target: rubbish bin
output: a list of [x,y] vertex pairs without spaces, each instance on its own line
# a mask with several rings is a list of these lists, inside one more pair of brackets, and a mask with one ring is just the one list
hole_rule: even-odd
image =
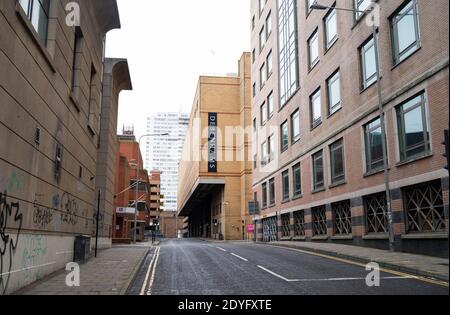
[[74,250],[74,262],[80,263],[84,263],[91,258],[91,239],[92,238],[81,235],[75,237]]

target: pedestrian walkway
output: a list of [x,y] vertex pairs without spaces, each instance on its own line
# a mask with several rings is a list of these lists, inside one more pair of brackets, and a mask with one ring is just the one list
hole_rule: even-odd
[[449,259],[427,256],[389,251],[369,248],[346,245],[325,243],[285,241],[281,242],[272,242],[267,244],[270,245],[285,247],[308,251],[356,261],[364,263],[375,262],[382,267],[394,270],[408,273],[419,276],[429,277],[448,282],[449,278]]
[[80,287],[67,287],[65,281],[66,277],[69,272],[63,270],[41,280],[15,293],[19,295],[124,295],[134,278],[140,267],[142,262],[151,246],[151,243],[143,243],[135,245],[115,245],[110,249],[103,250],[99,252],[97,258],[91,258],[86,264],[80,265]]

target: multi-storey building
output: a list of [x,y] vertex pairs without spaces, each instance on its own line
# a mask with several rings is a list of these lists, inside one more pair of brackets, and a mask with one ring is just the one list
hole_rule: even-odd
[[123,134],[118,136],[119,142],[116,161],[116,173],[115,186],[114,205],[115,209],[113,241],[117,243],[129,243],[134,240],[135,233],[137,241],[145,241],[145,233],[149,226],[151,201],[150,196],[150,181],[148,173],[143,167],[141,152],[133,131],[129,130],[124,130]]
[[[201,76],[199,80],[194,100],[179,169],[180,181],[178,186],[179,206],[178,216],[189,216],[186,220],[188,226],[183,223],[183,230],[189,229],[188,236],[193,237],[199,237],[222,238],[228,240],[237,240],[248,239],[249,235],[246,226],[253,223],[248,214],[248,202],[251,198],[251,187],[252,163],[249,154],[251,150],[251,116],[250,73],[251,57],[250,53],[244,53],[239,62],[239,74],[235,76],[214,77],[208,76]],[[250,133],[246,132],[250,128]]]
[[147,134],[157,135],[169,133],[169,136],[153,136],[147,138],[146,147],[146,158],[145,165],[148,170],[157,169],[161,171],[161,191],[165,198],[164,211],[177,211],[178,166],[185,136],[189,120],[189,115],[182,113],[161,112],[148,118],[147,123]]
[[254,140],[253,152],[255,156],[253,183],[254,198],[259,202],[260,214],[254,217],[257,222],[257,237],[258,241],[288,240],[334,242],[387,249],[389,225],[384,173],[374,39],[379,44],[380,90],[386,121],[386,133],[389,182],[396,250],[448,257],[448,222],[449,182],[441,143],[449,123],[448,21],[449,1],[403,0],[376,0],[379,16],[376,39],[372,35],[373,28],[366,21],[366,14],[338,9],[355,9],[363,11],[371,6],[371,1],[343,0],[320,0],[315,2],[330,9],[322,10],[312,9],[313,0],[252,0],[251,5],[252,27],[252,67]]
[[[103,185],[97,181],[97,156],[100,137],[100,113],[102,104],[106,106],[107,98],[102,98],[105,35],[109,30],[121,27],[116,0],[93,1],[79,0],[66,7],[69,1],[7,0],[0,2],[0,215],[0,294],[10,293],[55,271],[65,267],[66,263],[74,261],[74,243],[77,235],[82,235],[88,238],[95,236],[94,212],[97,207],[96,189]],[[105,240],[99,243],[107,245],[111,229],[111,221],[104,223],[100,232]],[[113,100],[119,89],[109,90]]]

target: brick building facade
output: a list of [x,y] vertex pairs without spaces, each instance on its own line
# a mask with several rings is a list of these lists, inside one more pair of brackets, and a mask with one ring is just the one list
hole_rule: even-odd
[[[254,139],[253,151],[255,158],[253,181],[253,193],[261,208],[260,215],[255,217],[258,241],[287,240],[334,242],[387,249],[389,245],[382,156],[380,149],[381,140],[372,27],[368,26],[363,15],[334,9],[311,10],[309,6],[314,1],[292,0],[253,0],[251,6],[253,63],[252,68]],[[448,1],[438,0],[431,5],[426,0],[379,0],[380,20],[378,35],[382,101],[386,119],[389,172],[396,250],[448,257],[448,224],[449,182],[441,142],[449,125],[448,24]],[[320,0],[318,4],[338,8],[363,9],[367,1],[337,0]]]

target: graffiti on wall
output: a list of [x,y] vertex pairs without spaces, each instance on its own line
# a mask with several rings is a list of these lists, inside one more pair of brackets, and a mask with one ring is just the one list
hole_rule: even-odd
[[39,235],[25,235],[23,241],[22,258],[20,267],[23,271],[23,275],[25,279],[25,282],[32,282],[42,277],[43,270],[40,268],[34,268],[37,266],[41,266],[46,262],[47,254],[48,254],[47,239],[45,236]]
[[24,188],[24,184],[25,182],[23,174],[20,174],[15,171],[12,171],[9,175],[5,176],[0,176],[0,189],[5,190],[11,193],[12,192],[16,192],[21,190]]
[[64,193],[61,198],[60,202],[61,216],[61,222],[63,222],[72,225],[76,225],[78,221],[78,205],[77,200],[72,198],[66,193]]
[[[16,251],[20,233],[22,228],[23,216],[20,212],[20,204],[16,202],[12,202],[8,201],[8,196],[6,190],[4,193],[0,193],[0,294],[5,294],[9,282],[11,269],[13,264],[13,257]],[[18,228],[14,236],[9,234],[7,230],[8,226]]]

